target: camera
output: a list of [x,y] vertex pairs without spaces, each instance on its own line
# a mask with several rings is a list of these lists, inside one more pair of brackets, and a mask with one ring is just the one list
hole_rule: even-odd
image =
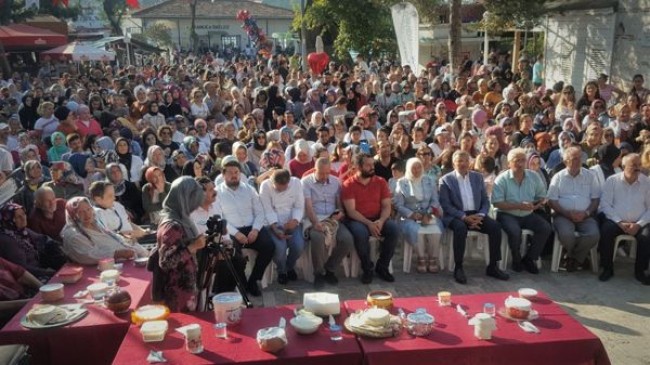
[[214,215],[209,217],[206,223],[207,229],[206,234],[210,236],[216,234],[227,234],[226,226],[227,228],[227,222],[224,218],[223,220],[220,215]]

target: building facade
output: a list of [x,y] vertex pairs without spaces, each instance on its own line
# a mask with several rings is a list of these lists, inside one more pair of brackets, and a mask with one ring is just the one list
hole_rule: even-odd
[[[199,44],[200,48],[221,49],[228,47],[239,49],[243,49],[252,44],[242,26],[242,22],[236,19],[236,15],[239,10],[248,10],[255,19],[258,25],[270,38],[273,33],[285,33],[289,31],[294,16],[293,11],[256,2],[241,0],[198,0],[196,13],[195,30],[199,37]],[[187,0],[169,0],[135,12],[130,15],[133,23],[139,22],[140,26],[144,29],[155,23],[161,23],[171,29],[171,38],[177,48],[186,49],[191,49],[191,11]]]

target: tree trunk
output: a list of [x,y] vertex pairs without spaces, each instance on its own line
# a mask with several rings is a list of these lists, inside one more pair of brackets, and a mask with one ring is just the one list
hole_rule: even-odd
[[521,33],[519,30],[515,30],[514,35],[513,47],[512,56],[512,67],[513,73],[515,73],[520,72],[519,68],[518,61],[520,57],[521,39]]
[[198,41],[198,35],[196,32],[195,22],[196,20],[196,9],[198,1],[199,0],[194,0],[190,3],[191,11],[191,25],[190,30],[191,44],[192,50],[195,55],[198,54],[198,50],[199,46]]
[[450,6],[450,29],[448,41],[449,64],[449,68],[453,76],[454,75],[458,75],[460,66],[461,46],[461,28],[462,22],[460,10],[461,10],[461,0],[452,0],[449,2]]

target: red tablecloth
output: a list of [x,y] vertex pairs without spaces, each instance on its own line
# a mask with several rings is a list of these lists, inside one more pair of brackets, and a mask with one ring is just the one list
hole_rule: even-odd
[[[58,328],[34,330],[26,329],[20,325],[20,321],[34,304],[41,303],[41,296],[37,294],[0,332],[0,344],[29,344],[29,351],[32,356],[31,364],[60,364],[64,365],[83,364],[110,364],[116,352],[130,325],[130,313],[115,315],[106,308],[95,305],[86,306],[89,312],[84,318],[72,324]],[[124,290],[128,291],[132,298],[131,309],[148,302],[150,298],[150,285],[152,274],[142,267],[134,267],[132,262],[125,262],[118,285]],[[99,271],[94,267],[84,267],[84,273],[82,278],[78,283],[65,285],[64,292],[66,297],[61,302],[54,304],[74,303],[78,302],[72,296],[94,282],[98,282]],[[49,283],[61,282],[56,275]]]
[[[170,327],[163,342],[144,343],[138,327],[132,326],[125,338],[114,361],[114,364],[132,365],[139,364],[148,364],[146,358],[150,350],[161,350],[169,365],[182,364],[226,364],[235,363],[239,364],[318,365],[361,365],[363,355],[353,334],[344,334],[343,340],[336,342],[331,341],[326,325],[322,325],[317,333],[309,335],[298,335],[288,322],[293,315],[292,305],[275,308],[258,308],[244,309],[243,320],[238,326],[228,328],[229,340],[216,338],[213,327],[215,314],[208,312],[189,314],[174,313],[168,319]],[[256,341],[256,334],[259,329],[277,325],[280,317],[287,319],[287,330],[288,346],[276,355],[261,351]],[[191,354],[184,349],[184,336],[174,329],[191,323],[200,323],[202,330],[204,352],[200,354]],[[345,317],[345,310],[337,320],[341,324]]]
[[[475,295],[460,295],[452,297],[453,307],[439,307],[434,297],[397,298],[394,306],[403,308],[407,314],[418,308],[424,308],[435,317],[436,327],[428,337],[411,338],[407,333],[399,338],[381,339],[359,338],[367,365],[423,364],[484,365],[494,364],[523,365],[551,364],[556,365],[610,365],[609,359],[599,338],[594,335],[543,294],[533,302],[533,309],[539,311],[539,318],[531,322],[541,330],[540,334],[525,333],[516,322],[508,320],[497,314],[497,329],[493,334],[493,340],[479,340],[474,337],[473,326],[468,325],[468,319],[460,315],[456,310],[456,304],[461,304],[470,316],[482,311],[483,304],[487,302],[494,303],[498,309],[503,307],[506,298],[513,293],[492,293]],[[343,304],[350,313],[367,307],[366,302],[362,300],[350,300]]]

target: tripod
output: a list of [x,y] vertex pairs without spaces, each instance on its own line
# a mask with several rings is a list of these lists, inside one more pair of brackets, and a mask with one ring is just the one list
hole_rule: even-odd
[[207,239],[208,244],[201,252],[199,260],[198,274],[199,293],[205,293],[205,298],[204,302],[199,304],[198,310],[203,311],[212,310],[212,303],[208,298],[214,283],[213,277],[219,263],[219,256],[223,259],[229,272],[235,280],[236,286],[242,297],[242,299],[247,308],[252,308],[253,306],[246,293],[246,289],[241,280],[241,278],[234,266],[231,257],[232,252],[229,251],[222,242],[222,232],[208,234]]

